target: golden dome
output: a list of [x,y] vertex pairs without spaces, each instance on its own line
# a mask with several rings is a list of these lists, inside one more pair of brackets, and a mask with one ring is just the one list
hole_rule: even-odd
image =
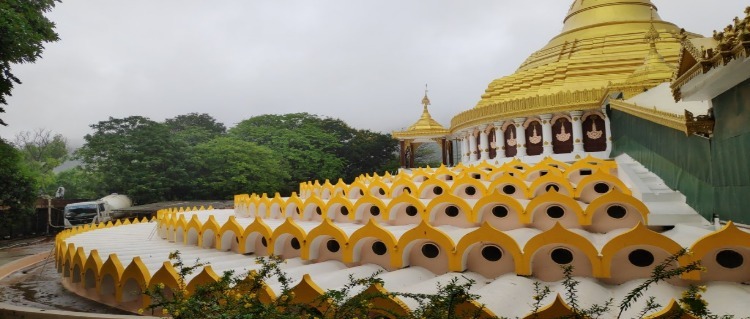
[[428,110],[428,105],[430,105],[430,101],[426,91],[422,100],[423,108],[422,114],[417,122],[410,126],[404,131],[392,133],[393,137],[401,139],[410,138],[426,137],[425,138],[442,136],[448,134],[448,130],[432,118]]
[[[614,85],[627,83],[651,53],[650,42],[643,37],[653,28],[660,40],[654,44],[664,62],[658,69],[662,81],[669,81],[672,72],[664,72],[663,65],[675,65],[680,53],[679,27],[672,23],[663,21],[657,13],[657,9],[650,0],[575,0],[565,18],[561,33],[549,41],[546,46],[530,55],[514,74],[497,79],[491,82],[474,109],[466,111],[453,118],[451,130],[455,131],[479,123],[544,112],[564,111],[561,106],[569,108],[579,107],[568,102],[587,100],[598,102],[606,89]],[[645,76],[652,82],[658,80],[651,76]]]

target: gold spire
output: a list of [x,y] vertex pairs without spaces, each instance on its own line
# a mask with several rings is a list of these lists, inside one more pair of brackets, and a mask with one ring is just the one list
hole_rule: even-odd
[[656,29],[653,22],[653,14],[650,25],[650,27],[644,36],[645,42],[649,43],[649,51],[642,65],[637,68],[625,82],[632,84],[636,83],[641,84],[651,84],[655,85],[670,80],[675,70],[673,66],[666,62],[663,56],[657,51],[656,43],[661,40],[660,34]]
[[[597,107],[600,97],[588,96],[613,86],[625,85],[637,69],[644,64],[644,59],[651,51],[656,52],[650,59],[662,60],[669,65],[676,64],[681,48],[679,37],[680,28],[674,24],[662,20],[651,0],[575,0],[563,22],[562,32],[550,40],[547,45],[527,58],[514,74],[496,79],[490,83],[475,108],[461,113],[452,119],[451,130],[455,131],[470,127],[479,122],[489,122],[527,114],[537,114],[549,111],[556,112],[575,106],[578,110]],[[595,101],[585,105],[571,105],[570,101],[580,101],[579,94],[587,101]],[[642,41],[647,33],[651,42]],[[690,39],[698,35],[686,33]]]
[[392,135],[396,138],[404,139],[402,138],[429,137],[435,137],[447,135],[449,131],[435,120],[431,116],[428,110],[428,107],[431,103],[428,97],[427,85],[425,85],[425,93],[423,99],[422,98],[423,111],[418,121],[408,127],[405,131],[393,132]]

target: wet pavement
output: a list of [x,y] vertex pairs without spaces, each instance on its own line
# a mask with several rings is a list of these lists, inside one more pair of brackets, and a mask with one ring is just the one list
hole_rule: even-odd
[[[52,251],[54,242],[52,238],[44,240],[38,239],[30,239],[13,243],[9,242],[0,243],[0,266],[20,258],[45,252],[49,252],[49,258],[43,262],[23,271],[14,273],[0,281],[0,302],[41,309],[74,311],[91,313],[114,314],[132,314],[127,312],[91,301],[67,291],[60,282],[61,278],[55,269],[54,256]],[[21,244],[15,248],[11,246]]]

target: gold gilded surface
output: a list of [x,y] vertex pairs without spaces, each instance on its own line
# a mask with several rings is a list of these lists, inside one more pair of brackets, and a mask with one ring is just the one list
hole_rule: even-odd
[[428,110],[428,106],[431,105],[426,91],[422,100],[423,108],[422,114],[416,123],[410,126],[404,131],[391,132],[393,137],[399,139],[440,136],[448,135],[449,131],[435,120],[433,119]]
[[[680,39],[694,38],[699,35],[681,31],[675,24],[661,20],[656,7],[650,0],[628,1],[598,0],[576,0],[572,4],[563,24],[562,32],[541,49],[531,54],[514,74],[497,79],[490,83],[474,109],[459,114],[452,119],[451,132],[483,122],[487,119],[498,120],[516,116],[573,110],[576,105],[582,110],[596,107],[592,103],[603,99],[604,94],[573,102],[562,100],[549,103],[535,103],[531,101],[568,94],[577,94],[584,92],[605,91],[609,88],[638,83],[648,88],[671,79],[681,51]],[[520,113],[518,104],[525,104]]]

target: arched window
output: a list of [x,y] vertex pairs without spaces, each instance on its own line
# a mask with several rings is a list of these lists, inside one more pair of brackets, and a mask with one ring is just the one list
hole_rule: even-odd
[[539,121],[531,121],[525,131],[526,133],[526,138],[527,142],[526,146],[527,150],[527,155],[533,156],[534,155],[539,155],[543,153],[543,149],[542,126]]
[[584,150],[587,152],[595,152],[606,151],[606,141],[607,139],[605,126],[605,122],[602,117],[596,114],[592,114],[585,119],[582,124],[583,132],[583,138]]
[[556,154],[560,154],[571,153],[573,149],[572,123],[565,117],[561,117],[555,121],[552,127],[552,138],[553,152]]
[[489,158],[491,159],[495,159],[497,155],[497,146],[495,133],[497,129],[493,128],[489,131],[488,135],[489,147]]
[[504,141],[505,153],[506,157],[512,157],[516,156],[517,152],[517,142],[516,129],[514,125],[508,125],[504,132]]

